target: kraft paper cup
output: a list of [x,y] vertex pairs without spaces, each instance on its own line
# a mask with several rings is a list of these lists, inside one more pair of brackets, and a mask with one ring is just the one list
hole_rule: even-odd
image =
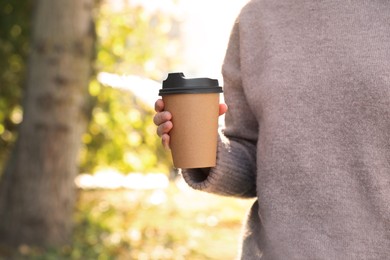
[[190,79],[186,79],[182,73],[171,73],[163,83],[163,88],[159,91],[165,105],[165,110],[171,112],[173,127],[170,133],[170,144],[174,167],[178,168],[195,168],[212,167],[216,165],[219,107],[219,96],[223,89],[218,86],[218,81],[206,78]]

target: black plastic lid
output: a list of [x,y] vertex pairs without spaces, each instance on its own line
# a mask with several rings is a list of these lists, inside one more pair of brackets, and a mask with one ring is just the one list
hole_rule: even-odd
[[195,78],[189,79],[185,78],[184,73],[178,72],[180,73],[169,73],[167,79],[163,81],[163,85],[159,92],[159,95],[180,94],[187,94],[208,93],[222,93],[222,87],[219,86],[218,80],[214,79],[206,78]]

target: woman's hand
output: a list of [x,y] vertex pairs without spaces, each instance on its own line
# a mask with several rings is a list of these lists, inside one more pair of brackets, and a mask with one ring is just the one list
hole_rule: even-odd
[[[164,111],[164,103],[162,99],[158,99],[155,103],[155,109],[156,113],[153,119],[154,124],[157,126],[157,134],[161,137],[163,146],[168,149],[169,149],[170,138],[169,133],[173,126],[171,119],[172,119],[172,114],[168,111]],[[226,113],[227,109],[227,105],[225,104],[220,104],[219,107],[219,114],[220,116]]]

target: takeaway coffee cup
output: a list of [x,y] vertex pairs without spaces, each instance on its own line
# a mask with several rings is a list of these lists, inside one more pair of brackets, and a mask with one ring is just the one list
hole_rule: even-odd
[[216,165],[217,136],[219,109],[219,95],[222,91],[217,79],[201,78],[185,78],[184,73],[170,73],[165,81],[163,81],[163,85],[159,92],[164,102],[165,106],[164,110],[169,111],[172,115],[173,128],[170,132],[170,144],[174,166],[178,168],[195,168],[212,167]]

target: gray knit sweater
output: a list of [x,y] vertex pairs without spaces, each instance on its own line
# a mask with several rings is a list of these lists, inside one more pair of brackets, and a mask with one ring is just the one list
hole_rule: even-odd
[[257,197],[257,201],[249,214],[243,240],[241,259],[390,259],[390,0],[254,0],[244,7],[233,29],[223,68],[225,100],[229,108],[226,118],[226,127],[221,131],[218,148],[217,165],[209,171],[196,169],[183,170],[183,175],[188,184],[196,189],[229,196],[248,197]]

